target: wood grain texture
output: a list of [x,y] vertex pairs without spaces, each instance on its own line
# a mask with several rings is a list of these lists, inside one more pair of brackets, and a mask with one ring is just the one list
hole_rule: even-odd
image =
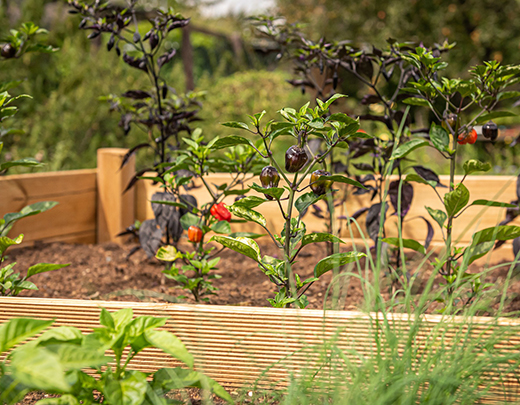
[[0,217],[9,212],[17,212],[25,206],[39,201],[58,201],[58,205],[49,211],[17,221],[9,235],[25,234],[24,242],[30,243],[41,240],[64,241],[79,243],[94,243],[96,226],[96,198],[97,194],[96,185],[96,169],[17,175],[0,177],[0,189],[2,193],[0,200]]
[[[194,356],[196,369],[203,371],[226,387],[251,387],[274,388],[286,386],[290,373],[300,375],[305,368],[315,372],[322,364],[323,355],[341,369],[341,360],[325,353],[325,344],[332,344],[354,363],[359,363],[363,357],[376,355],[377,347],[374,336],[381,326],[383,318],[381,314],[366,314],[357,312],[284,309],[151,303],[116,302],[2,297],[0,301],[0,323],[15,317],[34,317],[42,319],[55,319],[54,326],[68,325],[77,327],[85,333],[99,325],[98,320],[101,307],[114,311],[123,308],[132,308],[135,315],[163,316],[170,317],[165,328],[178,336]],[[441,325],[442,315],[427,315],[422,318],[416,338],[418,360],[422,349],[436,343],[448,343],[462,334],[469,339],[484,335],[490,336],[505,327],[513,327],[516,332],[504,338],[493,347],[505,354],[513,353],[520,343],[520,321],[515,319],[472,318],[472,327],[468,328],[463,317],[453,317],[449,329]],[[490,370],[489,378],[501,378],[503,382],[490,392],[489,403],[506,399],[520,399],[518,370],[507,374],[501,370]],[[148,372],[179,364],[157,349],[147,349],[130,362],[130,368]],[[414,325],[413,318],[403,315],[396,314],[388,316],[388,324],[398,339],[406,339],[410,330]]]
[[[438,243],[442,242],[442,235],[439,227],[431,218],[426,210],[426,206],[436,209],[442,208],[442,203],[431,187],[413,182],[414,190],[414,199],[410,210],[407,215],[403,233],[404,238],[412,238],[420,241],[425,239],[427,234],[427,225],[421,217],[427,218],[431,222],[435,232],[433,242]],[[469,176],[464,183],[471,193],[470,202],[479,199],[495,200],[505,202],[509,202],[516,199],[516,176]],[[462,244],[468,244],[474,231],[489,227],[495,227],[505,216],[505,209],[492,207],[470,207],[455,222],[454,240]],[[148,202],[152,194],[158,190],[158,186],[154,186],[148,181],[142,181],[137,189],[136,200],[136,218],[140,221],[154,217]],[[352,194],[352,187],[335,186],[348,194],[346,203],[336,208],[336,217],[350,216],[361,208],[371,206],[370,193],[360,196]],[[276,202],[268,202],[254,209],[266,216],[268,227],[273,231],[279,233],[283,220]],[[326,230],[323,220],[316,217],[309,213],[303,218],[308,231],[322,232]],[[353,224],[350,230],[344,220],[339,220],[340,232],[341,237],[345,239],[361,239],[361,234],[358,228]],[[387,215],[389,219],[386,226],[387,236],[397,236],[397,228],[393,208],[390,207]],[[247,231],[262,232],[262,227],[252,224],[233,224],[233,231]],[[229,183],[230,175],[222,174],[211,174],[208,178],[208,183],[219,184]],[[191,191],[200,204],[209,201],[209,196],[203,186]],[[365,233],[365,213],[358,221],[360,229]],[[448,188],[437,188],[441,198],[447,192]],[[442,184],[448,184],[449,176],[440,176]],[[227,204],[233,204],[234,196],[224,199]],[[259,183],[258,178],[246,183],[246,186],[254,182]],[[319,206],[325,210],[325,204],[320,202]],[[520,225],[520,219],[516,219],[514,224]],[[460,181],[462,177],[458,176],[455,181]],[[261,196],[252,190],[251,194]]]
[[102,148],[97,151],[97,243],[114,242],[122,244],[127,238],[115,236],[134,223],[135,212],[134,201],[135,190],[124,191],[135,173],[135,155],[132,155],[125,166],[121,167],[125,155],[129,149],[109,148]]

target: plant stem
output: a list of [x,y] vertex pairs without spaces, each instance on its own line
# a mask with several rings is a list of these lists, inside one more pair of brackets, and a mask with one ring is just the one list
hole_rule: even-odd
[[[446,264],[446,273],[448,276],[451,275],[451,265],[452,235],[452,231],[453,215],[448,218],[447,232],[446,241],[446,247],[448,256],[448,260]],[[456,152],[450,157],[450,173],[449,188],[449,192],[452,192],[454,189],[455,164]],[[456,141],[454,141],[454,147],[456,150]]]

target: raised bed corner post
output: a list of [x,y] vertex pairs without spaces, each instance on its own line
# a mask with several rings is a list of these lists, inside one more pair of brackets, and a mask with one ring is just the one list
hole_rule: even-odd
[[127,149],[117,148],[103,148],[97,150],[97,188],[98,192],[97,203],[97,243],[108,242],[124,243],[125,238],[115,236],[123,231],[129,226],[134,223],[135,217],[135,192],[134,188],[124,193],[126,187],[135,173],[135,156],[131,156],[125,166],[121,168],[123,158],[128,151]]

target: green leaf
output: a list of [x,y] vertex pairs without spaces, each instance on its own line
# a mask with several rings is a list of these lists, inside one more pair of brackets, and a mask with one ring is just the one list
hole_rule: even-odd
[[436,187],[437,183],[436,181],[430,180],[429,181],[424,179],[420,176],[418,174],[412,173],[410,174],[408,174],[405,180],[407,182],[415,182],[423,184],[428,185],[434,188]]
[[177,260],[178,258],[182,258],[182,253],[179,252],[174,246],[168,245],[169,246],[164,246],[160,247],[156,254],[156,258],[162,261],[169,262],[173,262]]
[[17,245],[21,243],[23,239],[24,234],[20,234],[16,239],[9,239],[11,238],[5,236],[1,237],[0,238],[0,256],[2,256],[8,247],[13,245]]
[[115,323],[113,318],[109,311],[108,311],[104,308],[102,308],[100,314],[100,321],[99,321],[101,325],[106,327],[110,329],[111,330],[115,330]]
[[56,264],[40,263],[29,267],[26,278],[28,278],[36,274],[52,271],[54,271],[68,266],[71,264]]
[[181,225],[184,230],[188,230],[190,226],[199,226],[200,220],[197,216],[193,214],[188,212],[181,217],[180,221]]
[[156,347],[175,358],[181,361],[191,368],[194,366],[194,361],[193,357],[179,338],[173,334],[169,332],[161,330],[149,330],[145,332],[145,339],[155,347]]
[[471,160],[467,160],[463,165],[463,169],[466,176],[475,172],[485,172],[490,170],[491,168],[491,164],[487,162],[485,162],[485,163],[475,159],[469,159]]
[[229,236],[221,236],[215,235],[209,240],[219,243],[228,248],[232,250],[242,254],[256,261],[256,262],[260,262],[260,250],[256,242],[252,239],[245,237],[238,237],[234,238]]
[[267,199],[262,198],[255,196],[247,196],[237,201],[232,205],[237,206],[241,206],[252,209],[268,201]]
[[305,235],[302,239],[301,245],[302,247],[311,243],[325,242],[340,243],[345,243],[339,238],[331,234],[327,233],[312,233]]
[[218,222],[212,225],[211,228],[215,233],[224,234],[229,234],[231,231],[231,227],[229,222],[227,221],[218,221]]
[[80,370],[84,368],[96,368],[106,364],[114,359],[108,356],[106,356],[101,352],[93,350],[89,347],[78,347],[78,345],[61,343],[58,347],[58,349],[56,353],[59,358],[60,365],[66,370]]
[[36,344],[41,347],[44,347],[49,345],[53,345],[64,342],[67,343],[79,345],[83,341],[83,336],[80,330],[74,327],[68,326],[61,326],[46,331],[35,340]]
[[249,128],[247,124],[242,122],[234,121],[229,121],[231,122],[227,122],[220,124],[227,127],[235,128],[239,128],[248,130]]
[[358,120],[355,119],[348,116],[347,114],[343,113],[334,113],[329,116],[327,120],[328,122],[332,121],[336,121],[341,122],[347,124],[351,124],[358,123]]
[[187,205],[181,202],[168,201],[160,200],[152,200],[151,203],[153,203],[171,206],[178,207],[178,208],[187,209],[188,207]]
[[425,206],[425,208],[433,219],[438,223],[442,230],[444,223],[445,222],[447,218],[447,214],[443,211],[438,209],[433,209],[429,207]]
[[[424,255],[426,254],[426,251],[423,245],[417,241],[412,239],[402,239],[403,246],[404,248],[408,248],[418,252]],[[383,238],[382,241],[394,246],[400,247],[400,239],[398,238]]]
[[467,188],[461,183],[453,191],[448,193],[444,195],[444,203],[446,211],[449,217],[453,217],[461,210],[466,206],[469,201],[470,194]]
[[0,354],[10,349],[16,345],[24,341],[28,338],[40,332],[51,325],[55,321],[42,320],[26,318],[14,318],[0,325]]
[[45,398],[40,400],[35,404],[38,405],[80,405],[80,403],[78,399],[74,396],[72,395],[66,394],[56,398]]
[[249,232],[233,232],[235,233],[231,233],[227,236],[233,237],[231,238],[241,237],[245,237],[253,239],[256,239],[267,235],[265,234],[260,234]]
[[168,319],[167,317],[143,316],[139,316],[131,321],[128,325],[126,329],[127,336],[131,339],[137,337],[141,335],[147,331],[155,329],[161,327],[165,325]]
[[424,146],[429,145],[429,142],[423,139],[414,139],[410,141],[397,147],[392,155],[390,159],[392,160],[399,159],[404,157],[411,152],[416,149]]
[[305,211],[308,207],[325,198],[326,198],[326,194],[324,194],[320,196],[318,196],[312,192],[310,192],[300,196],[296,201],[294,205],[296,208],[300,213],[300,214]]
[[0,166],[0,171],[2,171],[12,167],[19,167],[42,166],[42,163],[33,158],[24,158],[22,159],[17,160],[1,163]]
[[432,123],[429,134],[431,140],[434,147],[438,150],[442,152],[446,151],[449,147],[449,135],[447,131],[441,126],[434,123]]
[[264,227],[266,226],[266,221],[265,217],[261,214],[251,209],[241,206],[237,206],[231,205],[233,206],[228,206],[228,210],[237,217],[245,219],[259,224]]
[[511,117],[515,117],[517,114],[507,111],[495,111],[481,116],[476,120],[476,124],[481,124],[485,123],[490,120],[497,119],[495,118]]
[[333,102],[340,98],[347,97],[349,96],[337,93],[333,95],[325,102],[324,101],[323,108],[321,109],[325,110],[328,109]]
[[403,102],[405,104],[411,105],[418,106],[430,107],[430,102],[427,100],[422,98],[414,97],[409,97],[411,98],[404,99]]
[[360,252],[346,252],[344,253],[337,253],[329,256],[319,261],[315,267],[314,272],[314,277],[319,277],[325,273],[333,269],[333,268],[337,268],[349,263],[356,261],[367,255]]
[[58,355],[44,349],[28,346],[14,351],[11,358],[10,365],[11,372],[14,378],[32,389],[48,391],[69,392],[71,387],[66,383],[64,369],[60,363]]
[[490,227],[477,232],[473,236],[472,241],[472,245],[476,245],[485,242],[500,240],[502,241],[514,239],[520,236],[520,227],[512,225],[501,225],[503,226]]
[[152,389],[162,392],[166,391],[182,389],[189,387],[200,388],[211,392],[229,403],[234,403],[232,397],[217,382],[198,371],[188,370],[179,367],[175,368],[166,368],[160,369],[154,374],[152,384]]
[[252,146],[252,142],[246,138],[245,138],[241,136],[226,136],[228,137],[218,139],[213,145],[211,149],[216,150],[221,149],[238,145],[245,145]]
[[250,186],[250,188],[260,193],[262,193],[271,196],[276,199],[280,199],[283,194],[285,190],[284,189],[279,187],[265,188],[256,184],[254,184]]
[[108,403],[122,405],[141,405],[144,401],[148,385],[146,378],[146,374],[136,371],[128,371],[126,374],[124,379],[116,380],[111,378],[107,380],[103,389],[103,393],[106,398]]
[[349,184],[356,187],[364,189],[368,189],[367,188],[357,181],[341,175],[333,175],[329,176],[320,176],[320,180],[327,180],[339,183]]
[[471,245],[465,249],[464,254],[465,257],[468,257],[468,265],[486,254],[494,247],[495,243],[494,241],[486,241],[488,242],[479,243],[475,245]]
[[473,201],[470,205],[473,206],[484,206],[495,207],[510,208],[514,208],[519,206],[517,205],[501,202],[493,201],[482,199],[481,199]]

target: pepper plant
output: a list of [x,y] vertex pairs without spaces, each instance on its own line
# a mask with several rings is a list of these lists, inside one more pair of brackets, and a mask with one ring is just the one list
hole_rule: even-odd
[[[314,270],[314,276],[304,281],[293,270],[293,266],[301,250],[310,243],[327,242],[342,242],[337,236],[327,233],[307,233],[302,217],[310,206],[325,198],[333,183],[343,183],[363,187],[360,183],[342,175],[332,175],[322,169],[325,159],[339,145],[344,144],[357,137],[368,137],[368,135],[358,132],[360,122],[342,113],[329,114],[329,107],[335,100],[345,96],[337,94],[325,101],[318,100],[316,108],[310,108],[308,103],[297,110],[290,108],[283,108],[280,112],[285,121],[279,122],[270,121],[262,127],[261,120],[265,112],[251,116],[251,125],[241,122],[229,122],[224,125],[241,129],[253,134],[257,139],[255,144],[247,138],[240,136],[230,136],[221,140],[229,145],[249,145],[256,148],[259,155],[268,164],[263,169],[260,176],[260,184],[253,183],[251,189],[264,195],[265,199],[251,194],[227,207],[231,213],[238,217],[258,224],[263,227],[273,242],[280,250],[280,258],[262,255],[258,244],[250,237],[214,235],[211,240],[240,253],[254,260],[279,291],[274,298],[269,298],[269,302],[275,307],[295,306],[304,308],[308,303],[305,293],[310,286],[328,271],[360,259],[366,254],[358,252],[343,252],[330,255],[319,261]],[[253,208],[266,203],[277,204],[284,221],[283,228],[276,230],[268,229],[265,218]],[[288,136],[293,138],[295,143],[286,151],[284,164],[279,162],[274,158],[273,152],[278,136]],[[308,147],[309,141],[315,137],[322,138],[326,146],[326,150],[316,155],[312,155]],[[278,184],[283,179],[284,184]]]
[[[174,162],[173,152],[184,148],[183,135],[190,136],[192,132],[191,123],[198,120],[197,114],[201,106],[198,93],[179,94],[167,81],[165,73],[178,51],[172,46],[170,34],[173,30],[180,29],[188,25],[190,20],[169,9],[155,8],[145,13],[137,0],[126,0],[123,9],[119,2],[88,2],[77,0],[69,0],[70,12],[82,16],[79,28],[91,31],[88,38],[94,39],[104,35],[108,38],[106,45],[108,52],[114,50],[125,64],[141,72],[148,80],[149,86],[139,89],[130,89],[120,95],[111,95],[101,98],[110,103],[112,109],[118,111],[121,115],[119,124],[127,135],[133,126],[143,131],[147,140],[132,147],[123,159],[122,166],[126,164],[131,156],[142,150],[153,151],[154,161],[139,170],[128,185],[126,191],[130,189],[145,172],[155,172],[155,177],[163,179]],[[157,251],[149,248],[155,245],[157,239],[164,239],[168,244],[180,237],[179,219],[182,214],[174,208],[157,216],[154,223],[149,222],[142,231],[137,227],[132,227],[128,230],[138,233],[141,244],[149,257],[153,257]],[[155,204],[154,211],[162,209]],[[158,194],[157,199],[168,196]],[[144,14],[148,21],[141,21]],[[146,30],[142,29],[146,23]]]
[[[511,112],[503,110],[493,111],[505,101],[520,94],[510,88],[519,81],[520,65],[501,66],[498,61],[491,61],[474,67],[470,70],[471,78],[467,80],[445,78],[440,75],[447,64],[432,52],[422,47],[417,47],[414,51],[402,56],[417,68],[420,77],[403,90],[410,97],[406,100],[409,104],[427,107],[439,124],[431,123],[428,139],[420,138],[413,139],[400,146],[393,155],[391,159],[401,159],[417,148],[429,146],[437,150],[450,164],[450,178],[448,192],[442,197],[437,191],[435,182],[429,181],[414,173],[406,175],[405,182],[417,182],[433,187],[444,209],[426,208],[431,217],[440,226],[445,244],[445,253],[435,258],[433,264],[445,281],[444,288],[436,299],[444,303],[445,308],[461,308],[472,303],[488,285],[483,282],[483,274],[471,274],[467,272],[468,265],[492,250],[496,242],[512,239],[520,236],[520,226],[500,225],[473,233],[471,245],[465,248],[457,247],[453,235],[456,219],[468,208],[472,206],[515,208],[512,204],[481,199],[470,202],[470,194],[463,182],[469,174],[486,171],[491,168],[491,164],[472,159],[463,164],[464,175],[459,182],[455,181],[456,168],[455,163],[458,152],[463,145],[474,143],[477,135],[474,126],[480,124],[484,124],[482,128],[483,136],[492,140],[496,140],[498,128],[492,119],[513,116]],[[405,239],[394,239],[389,242],[417,250],[417,242]],[[468,119],[468,110],[472,113]]]
[[[189,251],[173,245],[161,246],[160,240],[156,238],[158,251],[156,257],[162,261],[171,263],[163,273],[169,278],[177,281],[182,288],[190,291],[196,301],[208,301],[209,297],[216,289],[210,281],[220,276],[211,273],[216,267],[220,259],[214,247],[207,245],[206,235],[211,232],[235,237],[239,236],[253,238],[260,236],[252,233],[232,233],[230,223],[232,221],[230,212],[222,200],[228,196],[242,197],[250,190],[243,185],[260,171],[258,159],[257,147],[252,144],[229,146],[234,144],[227,138],[220,139],[216,137],[208,143],[204,144],[201,129],[194,130],[191,137],[183,140],[187,145],[186,149],[175,151],[175,164],[167,169],[163,176],[154,178],[165,190],[164,195],[171,196],[170,201],[165,201],[166,197],[152,203],[164,208],[160,211],[176,207],[181,214],[178,235],[187,230],[188,241],[193,245],[193,250]],[[194,198],[183,193],[184,187],[194,181],[200,182],[209,196],[209,201],[198,206]],[[216,185],[210,183],[207,177],[211,172],[229,173],[229,183]],[[228,147],[224,155],[215,156],[214,152]]]
[[[315,97],[328,97],[338,89],[363,94],[350,115],[359,117],[362,124],[377,123],[380,135],[352,140],[346,149],[339,148],[328,156],[324,164],[332,173],[343,173],[353,177],[366,187],[347,191],[342,190],[327,201],[327,213],[317,206],[313,207],[312,214],[327,221],[327,229],[332,232],[334,217],[348,220],[346,215],[335,215],[336,208],[344,205],[350,194],[357,195],[370,194],[371,204],[350,215],[356,219],[365,214],[366,232],[375,243],[378,239],[380,220],[384,225],[391,217],[386,210],[381,210],[382,205],[391,205],[401,228],[411,219],[405,218],[413,202],[414,190],[413,184],[405,182],[402,188],[401,209],[397,207],[397,191],[408,161],[401,159],[390,159],[394,148],[406,142],[415,133],[426,132],[427,128],[412,128],[413,120],[409,113],[405,115],[407,95],[401,92],[409,83],[419,78],[418,68],[403,56],[414,50],[412,43],[401,43],[389,38],[387,48],[381,49],[374,46],[355,46],[352,41],[326,41],[323,37],[316,41],[301,32],[298,25],[280,23],[281,19],[270,17],[259,17],[256,22],[259,32],[267,37],[276,44],[280,59],[284,56],[292,60],[295,78],[288,82]],[[398,251],[385,243],[381,246],[388,258],[391,287],[394,291],[402,287],[401,256]],[[427,181],[435,181],[438,187],[443,187],[436,172],[416,163],[411,168]],[[424,221],[427,226],[424,245],[427,249],[434,235],[433,227],[427,218],[422,217],[414,219]],[[436,55],[441,55],[454,47],[448,43],[433,45],[429,50]],[[387,174],[396,176],[390,183],[390,188],[386,190]],[[323,150],[324,144],[318,141],[314,148],[318,151]],[[398,130],[402,122],[404,128],[398,137]]]

